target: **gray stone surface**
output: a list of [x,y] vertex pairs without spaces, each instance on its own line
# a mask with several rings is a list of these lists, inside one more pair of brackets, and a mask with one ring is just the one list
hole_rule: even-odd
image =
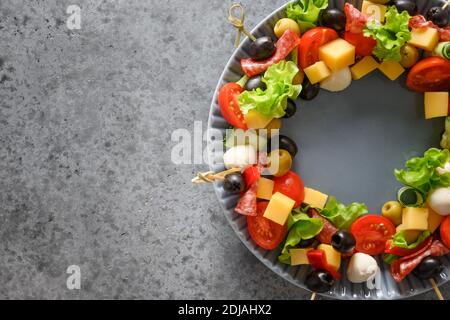
[[[218,78],[232,51],[234,33],[224,18],[230,1],[212,0],[180,1],[113,1],[61,0],[33,1],[1,0],[0,8],[0,298],[7,299],[101,299],[105,298],[136,299],[218,298],[307,299],[310,294],[276,276],[253,257],[234,235],[217,204],[212,188],[191,186],[190,178],[205,166],[175,165],[170,162],[172,131],[179,128],[193,129],[194,120],[202,121],[206,127],[209,104]],[[253,26],[285,1],[244,0],[243,4],[248,8],[248,26]],[[79,4],[82,9],[82,30],[69,31],[66,26],[68,4]],[[82,274],[82,289],[70,291],[66,287],[66,268],[73,264],[80,265]],[[450,285],[442,287],[445,296],[450,297]],[[435,299],[434,293],[429,293],[418,298]]]

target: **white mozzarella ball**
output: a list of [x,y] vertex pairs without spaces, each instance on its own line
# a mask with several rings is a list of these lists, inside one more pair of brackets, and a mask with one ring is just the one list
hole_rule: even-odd
[[352,76],[349,68],[347,67],[346,67],[334,72],[328,77],[320,83],[321,88],[332,92],[336,92],[341,91],[347,88],[351,84],[352,80]]
[[357,253],[352,256],[348,266],[347,273],[348,280],[354,283],[362,283],[367,281],[379,271],[378,265],[375,259],[371,256],[367,254],[363,253]]
[[238,145],[227,150],[223,157],[224,164],[227,169],[238,167],[242,169],[246,168],[248,166],[255,164],[257,160],[257,153],[254,147],[250,145]]
[[434,211],[440,215],[445,216],[449,215],[450,213],[450,187],[446,188],[438,188],[432,191],[429,196],[428,201],[429,205],[433,211]]

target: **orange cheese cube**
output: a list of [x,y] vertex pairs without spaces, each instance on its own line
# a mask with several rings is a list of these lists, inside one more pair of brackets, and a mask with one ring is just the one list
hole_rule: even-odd
[[327,201],[328,197],[328,195],[322,193],[316,190],[309,188],[305,188],[305,197],[303,202],[310,205],[312,207],[320,209],[323,209]]
[[326,64],[322,61],[320,61],[304,69],[304,73],[305,73],[312,85],[313,84],[318,83],[326,78],[332,74]]
[[281,225],[284,225],[286,222],[290,213],[295,205],[295,201],[292,199],[279,192],[275,192],[277,193],[273,194],[265,211],[263,216],[268,219],[272,221]]
[[327,43],[319,48],[319,59],[324,62],[332,71],[337,71],[347,66],[354,64],[355,60],[355,46],[354,46],[343,39],[339,38]]
[[425,119],[429,119],[437,117],[444,117],[448,115],[448,108],[449,92],[425,92],[424,96],[425,112]]
[[274,186],[274,181],[263,177],[262,177],[258,179],[257,198],[262,199],[269,200],[271,199]]
[[416,28],[412,30],[411,35],[411,39],[407,42],[414,46],[428,51],[432,51],[437,45],[439,41],[439,34],[438,30],[434,28],[429,27],[427,28]]
[[385,19],[385,15],[387,7],[384,5],[380,4],[376,4],[366,0],[364,0],[362,4],[362,7],[361,12],[365,14],[371,19],[373,19],[383,23]]
[[341,254],[337,251],[330,245],[326,244],[320,244],[316,249],[325,251],[326,258],[327,262],[327,264],[337,271],[340,267],[341,261]]
[[423,231],[428,230],[428,212],[429,212],[428,208],[423,208],[407,207],[402,210],[402,226],[401,224],[403,230],[418,230]]
[[264,128],[275,118],[263,115],[257,111],[253,109],[248,111],[248,113],[244,115],[244,118],[248,128],[253,129],[257,129]]
[[302,265],[309,264],[309,261],[307,255],[308,251],[312,250],[312,248],[305,248],[307,249],[300,248],[302,249],[290,249],[289,252],[291,256],[291,265]]
[[379,63],[371,56],[366,56],[363,58],[357,63],[350,68],[353,80],[358,80],[377,69],[379,65]]
[[378,66],[379,70],[391,80],[393,81],[397,79],[405,70],[401,65],[401,64],[395,61],[384,61]]

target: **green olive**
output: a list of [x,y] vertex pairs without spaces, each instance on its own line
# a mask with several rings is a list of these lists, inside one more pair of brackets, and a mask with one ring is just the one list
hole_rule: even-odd
[[283,35],[286,30],[290,29],[297,34],[300,35],[300,30],[299,26],[296,21],[293,20],[288,18],[281,18],[276,24],[274,28],[274,32],[277,37],[279,38]]
[[413,46],[408,44],[405,44],[401,49],[400,51],[401,55],[401,60],[400,62],[403,67],[408,68],[413,66],[419,59],[419,53],[417,49]]
[[281,149],[276,149],[278,150],[273,150],[268,156],[269,171],[272,175],[276,177],[280,177],[284,175],[291,169],[292,163],[292,158],[288,151]]
[[390,220],[396,226],[400,225],[402,222],[402,207],[400,203],[396,201],[388,201],[383,205],[382,210],[382,215]]

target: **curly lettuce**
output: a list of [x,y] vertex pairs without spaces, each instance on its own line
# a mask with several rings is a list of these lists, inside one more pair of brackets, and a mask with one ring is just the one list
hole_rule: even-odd
[[245,91],[240,94],[238,101],[240,108],[244,114],[253,109],[262,114],[269,117],[280,118],[284,116],[287,105],[287,100],[290,99],[295,100],[299,95],[302,89],[302,85],[295,85],[292,83],[295,76],[299,70],[295,62],[282,60],[278,63],[271,66],[267,69],[262,80],[266,84],[267,88],[263,90],[260,88],[250,91]]
[[390,6],[385,15],[386,21],[384,25],[373,19],[369,21],[364,29],[364,35],[373,37],[377,43],[373,52],[375,56],[384,61],[395,61],[399,62],[401,59],[401,54],[400,52],[401,48],[407,41],[411,39],[411,33],[408,27],[410,16],[407,11],[398,12],[395,6]]
[[335,197],[330,197],[326,205],[320,214],[324,217],[328,219],[334,226],[340,229],[348,229],[353,222],[359,217],[364,214],[368,213],[368,209],[365,204],[361,203],[354,202],[347,206],[343,204],[338,202]]
[[398,247],[406,249],[413,249],[415,248],[431,235],[430,231],[426,230],[421,233],[415,242],[408,244],[408,243],[405,236],[405,231],[402,231],[394,235],[390,246],[391,248]]
[[395,169],[394,174],[398,181],[406,185],[414,188],[423,194],[425,199],[430,190],[440,187],[450,187],[450,173],[439,174],[436,169],[440,167],[444,167],[446,163],[450,160],[450,152],[447,148],[442,150],[435,148],[431,148],[425,152],[423,157],[415,157],[409,160],[405,164],[406,170],[402,169],[401,170]]
[[312,28],[316,27],[320,12],[322,9],[326,9],[328,6],[328,0],[301,0],[289,4],[286,8],[286,16],[291,19],[295,20],[298,24],[302,33]]
[[288,219],[288,234],[282,249],[280,256],[278,258],[280,262],[287,264],[291,263],[290,249],[296,246],[303,239],[307,240],[312,238],[321,232],[323,227],[323,223],[320,219],[316,218],[310,218],[307,214],[303,212],[299,209],[294,209],[291,213]]

